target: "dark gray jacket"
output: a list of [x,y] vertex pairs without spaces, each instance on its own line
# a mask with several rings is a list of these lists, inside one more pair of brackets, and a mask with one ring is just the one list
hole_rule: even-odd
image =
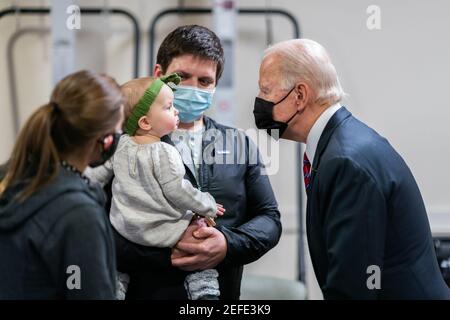
[[[203,152],[215,159],[213,163],[201,163],[198,185],[191,170],[185,164],[187,178],[195,186],[212,195],[218,203],[223,204],[227,211],[224,216],[217,219],[218,228],[225,236],[228,246],[226,258],[218,267],[221,299],[238,299],[240,295],[240,287],[243,265],[256,261],[278,243],[282,231],[279,210],[268,177],[262,174],[263,166],[260,161],[257,148],[242,131],[221,125],[208,117],[204,117],[205,131],[203,138]],[[131,299],[187,299],[183,284],[186,273],[171,266],[171,248],[150,248],[133,244],[116,233],[118,262],[119,270],[129,273],[131,280],[127,297]],[[167,136],[162,141],[173,144]]]
[[[62,168],[57,179],[21,203],[15,200],[15,195],[25,187],[26,181],[7,190],[0,200],[0,299],[115,299],[115,286],[116,268],[114,242],[111,228],[103,207],[105,198],[102,190],[91,187],[76,174]],[[75,286],[81,284],[80,290]],[[80,275],[79,282],[76,275]]]

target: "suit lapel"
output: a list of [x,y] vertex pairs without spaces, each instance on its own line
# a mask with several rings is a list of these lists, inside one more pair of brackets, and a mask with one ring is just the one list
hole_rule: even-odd
[[311,192],[313,185],[314,179],[317,172],[317,169],[320,163],[321,158],[335,129],[346,119],[352,115],[344,106],[335,112],[335,114],[331,118],[325,127],[324,131],[323,131],[319,140],[317,148],[311,169],[311,173],[310,184],[309,192]]
[[311,169],[310,186],[306,193],[308,197],[306,207],[306,227],[309,250],[310,250],[311,258],[314,269],[320,285],[323,284],[321,280],[324,276],[321,271],[321,268],[318,267],[320,247],[317,237],[319,237],[321,232],[318,222],[318,217],[313,210],[317,210],[316,202],[321,200],[316,198],[315,199],[313,191],[315,178],[317,173],[317,169],[319,166],[321,158],[335,129],[346,119],[352,115],[345,107],[342,107],[331,117],[320,137],[315,155]]

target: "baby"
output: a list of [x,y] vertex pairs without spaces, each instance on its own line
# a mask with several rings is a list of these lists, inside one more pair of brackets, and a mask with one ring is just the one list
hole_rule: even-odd
[[[95,168],[89,168],[85,173],[90,179],[104,185],[114,176],[112,187],[112,199],[110,215],[111,224],[121,235],[131,241],[141,245],[157,247],[173,247],[184,233],[195,214],[205,217],[208,226],[215,225],[213,218],[224,214],[225,210],[209,193],[204,193],[193,187],[189,181],[184,179],[185,169],[181,157],[176,148],[159,139],[177,129],[179,121],[178,112],[173,105],[173,91],[180,80],[179,75],[173,74],[168,76],[155,79],[146,77],[132,80],[121,86],[125,97],[125,133],[121,138],[114,156],[105,165]],[[216,299],[220,295],[217,270],[205,270],[190,275],[184,280],[189,299]],[[121,281],[118,286],[122,288],[122,297],[127,285],[127,276],[119,273]]]

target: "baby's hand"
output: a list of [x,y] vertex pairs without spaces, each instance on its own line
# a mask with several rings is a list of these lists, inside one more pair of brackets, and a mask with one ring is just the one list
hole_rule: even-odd
[[197,228],[203,227],[207,227],[208,225],[204,217],[199,216],[195,215],[190,224],[191,226],[193,225],[197,226]]
[[216,215],[219,216],[223,216],[226,210],[223,206],[223,205],[217,203],[216,205],[217,207]]

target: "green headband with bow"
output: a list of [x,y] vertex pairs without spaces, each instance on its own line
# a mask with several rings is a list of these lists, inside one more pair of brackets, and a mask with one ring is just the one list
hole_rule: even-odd
[[133,109],[131,114],[128,119],[125,128],[125,130],[128,135],[134,135],[138,128],[138,122],[141,117],[146,115],[159,93],[164,84],[168,85],[175,92],[175,86],[181,82],[181,78],[178,74],[174,73],[169,75],[160,77],[153,81],[151,85],[147,88],[144,94],[138,102]]

